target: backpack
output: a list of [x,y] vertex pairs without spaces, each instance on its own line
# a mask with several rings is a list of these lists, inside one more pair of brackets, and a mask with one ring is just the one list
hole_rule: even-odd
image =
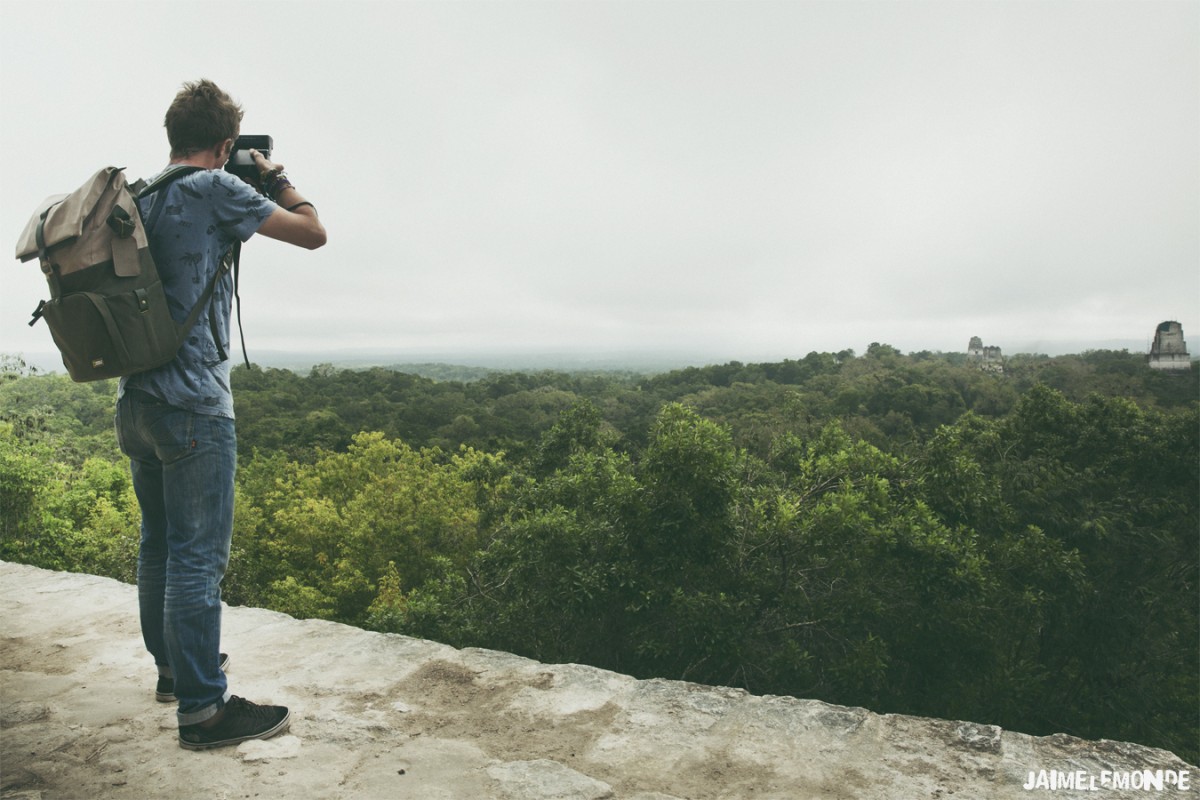
[[[83,382],[122,377],[170,363],[210,299],[219,278],[229,270],[237,254],[236,244],[232,258],[226,258],[183,323],[174,322],[148,243],[146,226],[152,227],[163,204],[156,203],[144,224],[136,200],[150,195],[200,167],[182,166],[170,169],[148,185],[141,181],[127,185],[122,167],[104,167],[73,193],[47,198],[29,220],[16,246],[16,256],[22,263],[37,257],[49,285],[50,299],[39,302],[29,326],[44,317],[72,380]],[[215,330],[215,313],[209,316],[222,361],[227,357]]]

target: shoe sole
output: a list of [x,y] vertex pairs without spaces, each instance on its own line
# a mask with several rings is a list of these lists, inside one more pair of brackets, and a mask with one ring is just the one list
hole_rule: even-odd
[[219,748],[253,740],[263,740],[271,738],[286,731],[290,726],[291,714],[289,710],[286,716],[274,727],[266,731],[248,735],[209,742],[199,743],[187,742],[180,736],[179,743],[182,748],[194,751],[200,751]]
[[[155,696],[156,701],[163,703],[177,702],[177,697],[173,692],[169,693],[163,693],[156,691]],[[219,665],[219,669],[224,672],[228,670],[231,659],[227,654],[222,654],[226,656]]]

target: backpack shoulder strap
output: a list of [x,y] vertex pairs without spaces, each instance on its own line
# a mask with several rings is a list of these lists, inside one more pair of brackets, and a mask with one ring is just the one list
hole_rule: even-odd
[[[222,263],[214,273],[202,295],[181,327],[180,342],[195,324],[200,314],[213,298],[215,287],[222,276],[232,270],[234,277],[234,292],[237,308],[237,321],[242,340],[242,350],[247,367],[250,367],[244,341],[244,331],[241,324],[240,299],[238,292],[238,276],[240,264],[240,242],[234,242],[230,259],[222,259]],[[203,168],[189,165],[177,165],[169,169],[137,191],[136,195],[139,199],[150,195],[165,187],[175,180]],[[216,326],[215,315],[210,312],[210,325],[211,333],[221,361],[228,360],[228,355],[221,343]],[[147,219],[147,227],[152,227],[153,221],[157,217],[158,203],[151,213],[151,219]]]
[[[227,274],[231,268],[236,268],[236,254],[234,259],[222,259],[201,296],[197,301],[185,322],[180,326],[179,343],[181,344],[206,307],[210,309],[209,318],[210,331],[221,361],[228,360],[228,355],[221,342],[212,305],[216,285],[223,275]],[[238,304],[240,328],[240,299]],[[235,279],[235,296],[236,294],[236,277]],[[243,353],[245,348],[243,336]]]
[[[232,271],[233,279],[233,291],[237,313],[237,321],[244,361],[248,369],[252,368],[248,358],[241,316],[241,304],[239,290],[239,279],[241,246],[242,242],[235,240],[230,250],[218,269],[197,306],[211,298],[217,280],[227,272]],[[210,311],[209,318],[211,335],[215,344],[221,361],[228,360],[229,356],[221,342],[216,322],[216,315]],[[188,327],[194,324],[194,320],[189,318]]]
[[[186,175],[201,170],[201,167],[189,165],[176,165],[167,169],[152,181],[148,183],[140,180],[135,192],[136,199],[147,197],[167,187],[174,181]],[[222,264],[214,273],[201,296],[194,305],[188,316],[179,328],[178,341],[180,345],[197,322],[199,317],[208,306],[213,296],[216,284],[227,269]],[[162,208],[156,197],[145,223],[147,231],[152,230]],[[212,327],[213,335],[222,360],[226,358],[217,335],[214,322]]]
[[170,167],[149,183],[138,189],[135,193],[139,199],[156,192],[183,176],[203,169],[202,167],[187,165],[175,165]]
[[[138,181],[139,188],[135,191],[135,199],[141,199],[150,196],[169,185],[176,180],[188,174],[201,170],[203,168],[189,165],[175,165],[166,170],[147,185],[142,179]],[[144,227],[149,231],[160,214],[161,205],[155,197],[151,202],[151,208],[143,220]]]

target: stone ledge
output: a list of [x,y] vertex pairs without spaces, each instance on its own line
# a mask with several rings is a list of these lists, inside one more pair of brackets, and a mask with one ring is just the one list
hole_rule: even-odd
[[[504,653],[445,645],[249,608],[227,608],[222,648],[231,654],[230,689],[254,701],[284,703],[294,710],[291,731],[272,740],[198,754],[177,747],[172,707],[153,701],[154,669],[140,642],[135,587],[95,576],[60,573],[0,562],[0,729],[0,796],[5,800],[192,798],[344,798],[648,800],[727,798],[889,798],[1031,798],[1046,790],[1024,790],[1030,772],[1086,773],[1097,781],[1096,798],[1199,797],[1200,772],[1165,751],[1124,743],[1023,735],[989,725],[890,715],[788,697],[757,697],[738,690],[659,680],[643,681],[586,666],[543,664]],[[1190,791],[1118,790],[1099,786],[1102,772],[1126,773],[1145,770],[1189,771]]]

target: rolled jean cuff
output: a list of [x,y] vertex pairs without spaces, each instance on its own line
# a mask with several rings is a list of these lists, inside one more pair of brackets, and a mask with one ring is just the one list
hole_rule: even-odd
[[194,712],[185,714],[177,712],[177,722],[180,728],[201,723],[216,715],[228,702],[231,697],[230,693],[227,689],[220,701]]

